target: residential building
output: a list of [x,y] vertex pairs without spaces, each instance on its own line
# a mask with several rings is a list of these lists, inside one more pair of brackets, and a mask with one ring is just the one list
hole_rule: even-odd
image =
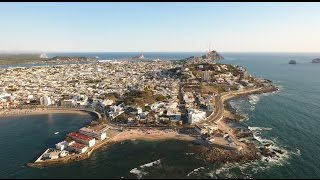
[[80,133],[88,136],[93,137],[99,140],[104,140],[106,137],[106,132],[104,131],[99,131],[89,128],[84,127],[79,130]]

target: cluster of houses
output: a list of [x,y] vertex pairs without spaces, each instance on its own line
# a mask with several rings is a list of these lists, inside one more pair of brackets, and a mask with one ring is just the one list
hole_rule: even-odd
[[166,95],[170,95],[170,90],[165,87],[174,81],[171,79],[165,80],[154,77],[152,81],[147,74],[151,73],[155,75],[163,70],[175,67],[172,63],[166,61],[148,62],[113,61],[111,62],[80,64],[71,64],[47,66],[19,67],[2,69],[0,73],[0,108],[2,109],[24,105],[64,106],[90,106],[90,107],[111,105],[115,100],[105,95],[115,93],[120,96],[129,91],[133,88],[138,89],[142,89],[149,85],[161,84],[156,90]]
[[152,122],[159,124],[164,122],[168,123],[169,122],[178,124],[182,124],[181,113],[181,112],[178,106],[178,102],[172,101],[157,101],[150,105],[149,104],[150,109],[146,110],[143,111],[143,108],[138,106],[130,105],[126,105],[122,104],[110,106],[109,110],[107,113],[111,119],[112,120],[116,118],[120,115],[124,113],[128,115],[127,121],[127,125],[144,124]]

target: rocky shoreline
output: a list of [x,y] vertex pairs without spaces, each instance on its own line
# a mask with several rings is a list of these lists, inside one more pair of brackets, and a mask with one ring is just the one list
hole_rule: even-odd
[[[212,163],[245,163],[255,161],[260,161],[264,157],[272,157],[276,156],[276,153],[282,153],[279,151],[277,152],[271,151],[265,146],[256,146],[253,142],[247,141],[245,142],[246,146],[246,150],[240,150],[240,151],[232,149],[228,149],[224,147],[214,146],[205,146],[193,143],[189,149],[195,153],[196,158]],[[225,109],[230,112],[230,116],[224,119],[225,122],[237,122],[245,118],[238,114],[235,109],[231,107],[230,102],[229,104],[230,99],[224,102]],[[253,132],[249,130],[243,130],[235,128],[231,128],[237,139],[246,138],[253,138]],[[274,92],[279,89],[273,85],[269,87],[256,92],[252,93],[237,95],[231,99],[247,96],[250,94],[261,94],[265,93]]]

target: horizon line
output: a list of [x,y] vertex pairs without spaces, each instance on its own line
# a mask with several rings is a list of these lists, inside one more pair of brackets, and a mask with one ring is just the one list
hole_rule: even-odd
[[[148,53],[204,53],[209,51],[0,51],[0,54],[9,54],[13,53],[18,54],[25,54],[44,53],[137,53],[141,54]],[[219,53],[320,53],[320,51],[216,51]]]

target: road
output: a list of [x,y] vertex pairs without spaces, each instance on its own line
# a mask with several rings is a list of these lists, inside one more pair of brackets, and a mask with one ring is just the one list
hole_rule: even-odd
[[239,91],[235,91],[222,93],[216,96],[215,97],[216,106],[215,111],[212,116],[211,114],[206,120],[202,121],[199,123],[198,124],[210,123],[214,122],[217,123],[224,118],[224,101],[231,98],[236,95],[240,95],[245,94],[256,92],[261,90],[263,88],[259,87],[261,88],[253,88]]

